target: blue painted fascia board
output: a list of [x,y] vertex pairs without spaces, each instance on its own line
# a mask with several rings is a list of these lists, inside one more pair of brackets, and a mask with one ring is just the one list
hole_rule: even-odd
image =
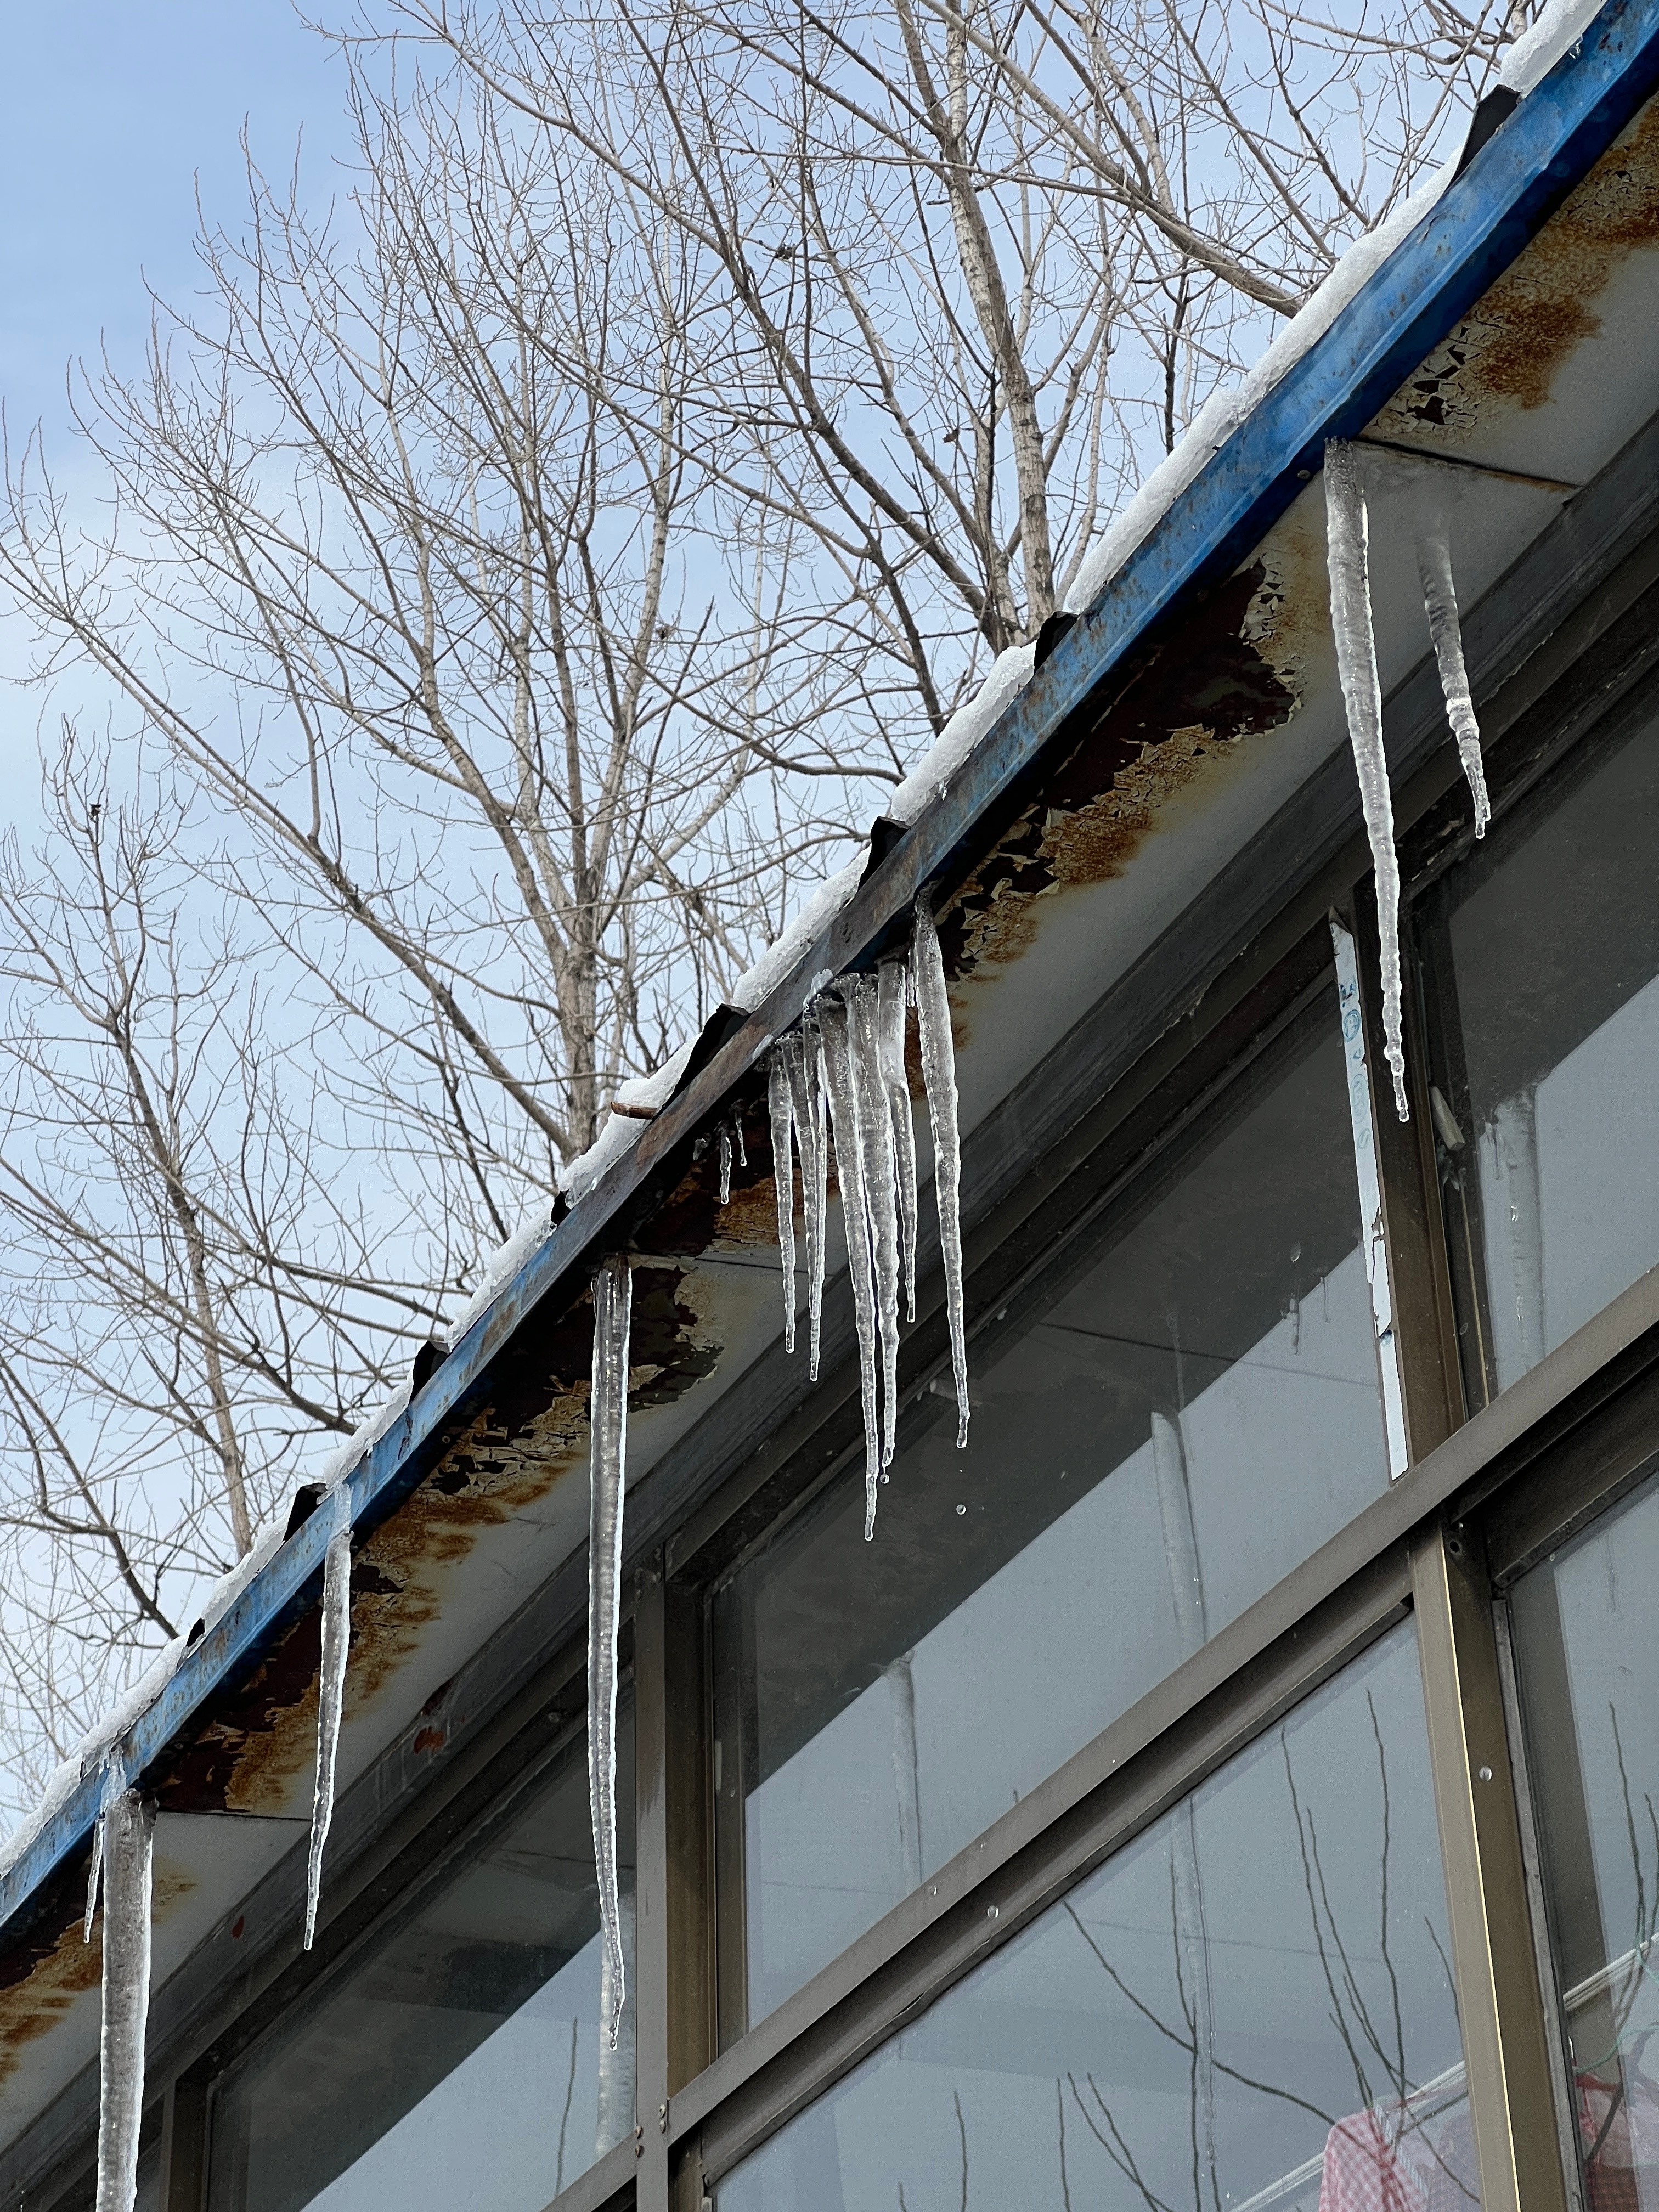
[[[888,940],[922,884],[948,879],[979,823],[1029,780],[1054,732],[1185,593],[1235,567],[1321,466],[1325,440],[1353,434],[1478,300],[1659,84],[1659,0],[1613,0],[1504,125],[1175,501],[951,781],[780,988],[550,1236],[349,1476],[354,1524],[367,1527],[392,1511],[423,1471],[422,1455],[449,1415],[489,1396],[492,1361],[530,1313],[595,1251],[622,1238],[665,1162],[679,1151],[771,1041],[799,1018],[814,975],[860,963]],[[125,1739],[133,1772],[152,1766],[206,1701],[309,1601],[319,1580],[327,1530],[318,1515],[290,1536],[214,1627],[192,1649]],[[49,1875],[88,1843],[100,1784],[94,1770],[0,1879],[0,1929],[14,1920]]]

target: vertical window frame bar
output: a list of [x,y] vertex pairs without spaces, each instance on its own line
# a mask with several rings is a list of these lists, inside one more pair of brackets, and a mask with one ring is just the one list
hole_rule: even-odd
[[[1413,1600],[1470,2105],[1484,2212],[1569,2212],[1533,1904],[1526,1882],[1516,1787],[1502,1688],[1492,1587],[1478,1540],[1439,1515],[1410,1547]],[[1402,1123],[1377,1077],[1383,1060],[1375,896],[1369,882],[1357,888],[1350,908],[1357,946],[1365,1054],[1409,1455],[1415,1465],[1463,1424],[1465,1405],[1433,1136],[1420,979],[1408,907],[1401,917],[1402,957],[1407,963],[1404,1032],[1411,1121]]]

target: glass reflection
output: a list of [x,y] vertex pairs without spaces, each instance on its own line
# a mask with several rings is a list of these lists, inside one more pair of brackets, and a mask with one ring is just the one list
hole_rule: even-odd
[[1388,1475],[1342,1054],[1333,990],[1258,1060],[1201,1130],[1115,1211],[1079,1231],[1057,1271],[973,1345],[975,1409],[969,1449],[957,1452],[949,1401],[925,1397],[908,1416],[870,1545],[863,1542],[861,1474],[851,1468],[740,1570],[715,1604],[725,2033],[763,2015],[1387,1486]]
[[1456,2014],[1446,1965],[1446,1918],[1414,1639],[1409,1625],[1395,1632],[933,2006],[927,2014],[718,2185],[718,2212],[975,2212],[1018,2204],[1026,2212],[1470,2212],[1477,2200]]
[[483,2212],[537,2212],[635,2126],[632,1996],[633,1750],[631,1699],[619,1703],[618,1810],[629,2000],[617,2052],[604,2047],[599,2031],[599,1938],[584,1737],[565,1750],[551,1774],[398,1923],[381,1932],[217,2090],[212,2112],[210,2212],[447,2212],[460,2203]]
[[1659,1488],[1654,1486],[1523,1579],[1513,1596],[1513,1612],[1531,1778],[1540,1835],[1555,1960],[1570,2046],[1573,2092],[1591,2212],[1659,2212],[1659,1648],[1653,1635],[1651,1594],[1659,1574]]
[[1444,1103],[1451,1112],[1437,1119],[1454,1262],[1463,1268],[1465,1364],[1476,1403],[1516,1380],[1659,1260],[1659,1161],[1652,1139],[1649,1076],[1659,1050],[1659,905],[1650,860],[1659,828],[1659,724],[1650,720],[1589,747],[1514,807],[1424,902]]

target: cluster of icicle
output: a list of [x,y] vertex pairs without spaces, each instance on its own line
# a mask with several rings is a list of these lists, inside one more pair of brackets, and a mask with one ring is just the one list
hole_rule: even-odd
[[810,1376],[816,1380],[820,1358],[829,1158],[831,1139],[842,1210],[860,1358],[866,1468],[866,1537],[873,1534],[878,1486],[894,1455],[898,1414],[897,1364],[901,1280],[908,1320],[915,1322],[918,1173],[905,1055],[907,1006],[915,1005],[935,1159],[935,1183],[960,1446],[966,1443],[969,1418],[959,1206],[960,1152],[951,1018],[939,938],[932,913],[923,902],[916,907],[909,957],[884,961],[874,973],[842,976],[811,1003],[799,1030],[778,1042],[769,1062],[769,1096],[787,1350],[794,1349],[796,1319],[794,1161],[799,1158],[805,1227]]
[[[1361,453],[1352,444],[1333,440],[1325,451],[1328,552],[1333,632],[1349,732],[1358,773],[1376,885],[1385,1051],[1400,1119],[1409,1119],[1402,1036],[1402,987],[1399,926],[1400,879],[1382,728],[1382,712],[1370,592],[1367,507]],[[1444,514],[1435,509],[1419,528],[1417,546],[1420,581],[1446,708],[1474,800],[1475,836],[1482,836],[1491,816],[1480,737],[1466,664]]]

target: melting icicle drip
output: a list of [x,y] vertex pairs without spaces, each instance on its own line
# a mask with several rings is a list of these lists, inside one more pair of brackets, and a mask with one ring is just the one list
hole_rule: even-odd
[[826,998],[819,1006],[818,1024],[825,1069],[855,1316],[866,1453],[866,1539],[873,1536],[877,1489],[882,1466],[877,1377],[876,1296],[860,1123],[853,1018],[848,1006],[836,998]]
[[731,1127],[723,1121],[719,1129],[719,1203],[723,1208],[729,1203],[732,1164],[732,1145]]
[[1418,549],[1419,572],[1428,621],[1447,712],[1474,802],[1475,837],[1483,837],[1491,813],[1480,733],[1466,665],[1448,532],[1443,519],[1437,515],[1419,537]]
[[1324,468],[1332,623],[1339,670],[1374,869],[1377,910],[1385,1055],[1392,1074],[1395,1104],[1401,1121],[1408,1119],[1402,1039],[1401,971],[1399,931],[1400,881],[1382,723],[1382,704],[1369,591],[1366,502],[1352,446],[1334,440],[1327,445]]
[[343,1480],[329,1493],[325,1508],[331,1518],[324,1565],[315,1790],[309,1846],[304,1948],[313,1948],[320,1896],[323,1859],[334,1806],[336,1770],[350,1630],[351,1510],[349,1485]]
[[960,1150],[951,1023],[941,952],[933,918],[924,901],[915,908],[912,969],[919,1022],[921,1050],[935,1158],[934,1182],[945,1282],[947,1317],[958,1413],[957,1448],[966,1447],[969,1408],[963,1306],[963,1269],[959,1210]]
[[592,1282],[595,1329],[590,1414],[591,1450],[590,1589],[587,1717],[591,1808],[604,1956],[603,1980],[609,2015],[601,2022],[610,2051],[617,2049],[625,1987],[616,1820],[617,1652],[625,1479],[626,1422],[631,1317],[631,1271],[625,1255],[611,1255],[600,1265]]
[[825,1272],[825,1234],[827,1204],[827,1146],[825,1123],[825,1079],[822,1044],[816,1024],[810,1019],[799,1035],[784,1040],[795,1136],[800,1156],[808,1279],[809,1379],[817,1380],[819,1371],[823,1297]]
[[104,1897],[100,2112],[96,2212],[131,2212],[136,2201],[151,1955],[154,1808],[135,1790],[123,1789],[102,1814]]
[[905,1030],[909,979],[904,963],[896,960],[884,963],[878,970],[878,1060],[890,1104],[897,1180],[897,1203],[902,1239],[907,1322],[915,1323],[917,1206],[917,1175],[914,1127],[905,1059]]
[[842,988],[849,1009],[866,1209],[871,1243],[883,1384],[881,1461],[884,1471],[890,1463],[895,1449],[898,1406],[897,1377],[901,1232],[897,1194],[896,1164],[890,1098],[879,1060],[878,986],[876,977],[866,975],[848,980]]
[[777,1224],[783,1291],[785,1349],[789,1354],[794,1351],[796,1295],[793,1184],[793,1108],[788,1060],[788,1041],[773,1048],[768,1068],[768,1104],[773,1154]]

